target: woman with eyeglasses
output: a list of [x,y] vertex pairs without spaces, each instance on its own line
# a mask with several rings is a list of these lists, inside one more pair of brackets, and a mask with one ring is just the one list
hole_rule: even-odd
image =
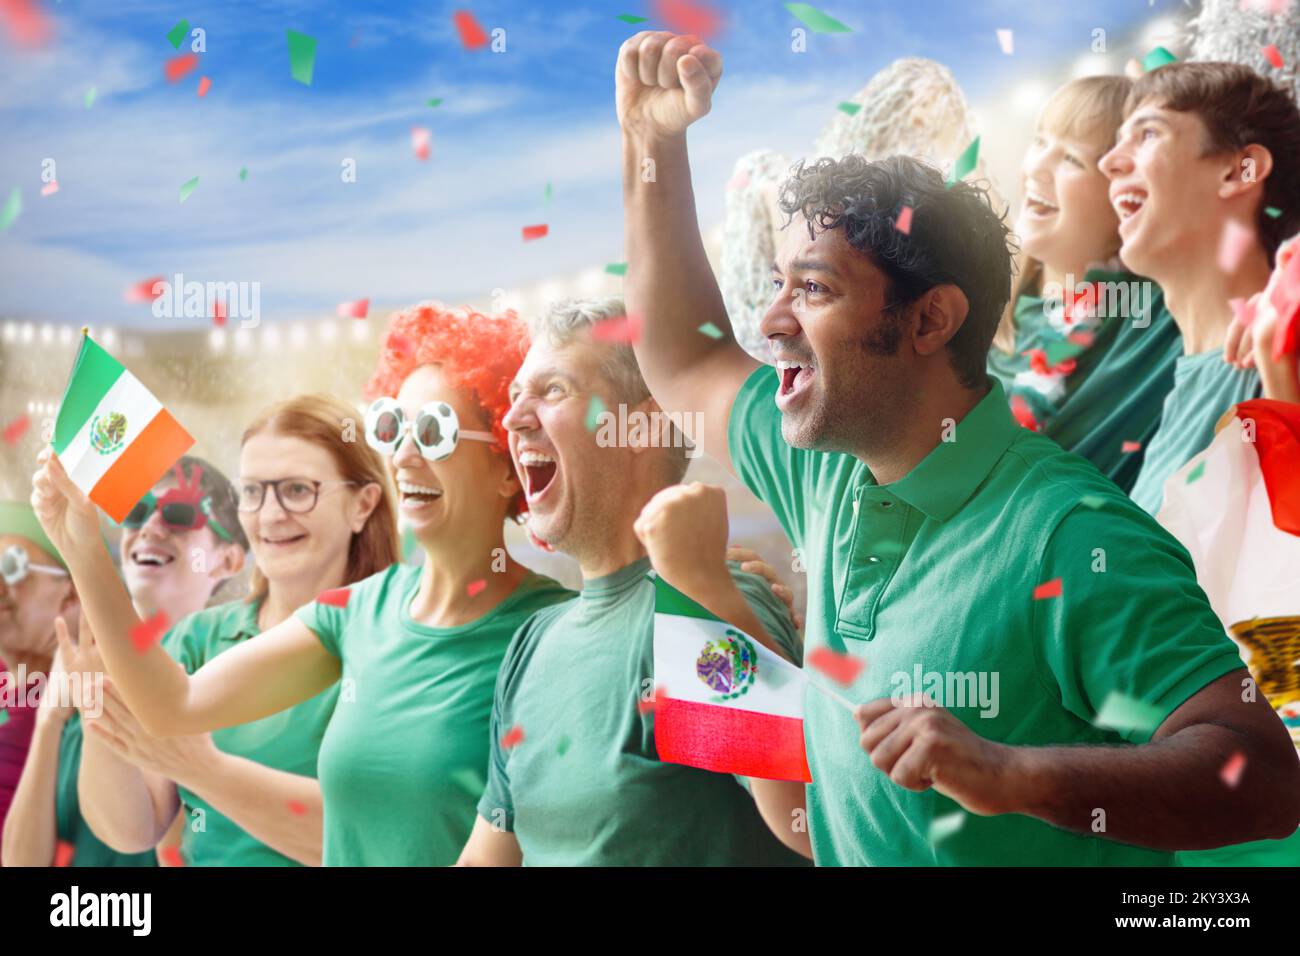
[[[202,459],[187,455],[124,518],[119,546],[120,566],[134,606],[146,618],[162,612],[173,622],[203,609],[229,578],[240,572],[248,544],[236,517],[233,487],[223,473]],[[139,852],[119,852],[99,839],[80,811],[77,782],[83,754],[84,729],[78,705],[95,717],[103,704],[93,697],[74,702],[48,689],[37,717],[36,733],[5,825],[4,866],[49,866],[55,863],[58,840],[69,846],[72,866],[153,866],[156,860],[152,846]],[[75,646],[65,631],[51,672],[91,674],[101,669],[88,649]],[[177,752],[202,759],[209,741],[177,738]],[[0,555],[0,570],[7,570],[7,555]],[[81,677],[71,687],[84,687]],[[174,799],[169,813],[175,817]]]
[[[525,326],[511,313],[498,318],[426,303],[395,315],[366,397],[376,399],[365,416],[363,441],[349,447],[384,451],[404,516],[425,555],[422,566],[395,564],[357,584],[350,568],[330,567],[331,529],[351,528],[355,552],[367,514],[379,501],[378,485],[341,486],[312,462],[254,438],[246,442],[241,460],[240,507],[259,564],[273,582],[277,573],[304,585],[268,598],[254,624],[266,633],[180,669],[161,651],[136,652],[128,636],[139,621],[120,589],[104,585],[104,557],[82,544],[96,509],[72,483],[48,449],[34,480],[33,504],[53,539],[63,544],[74,579],[88,586],[83,601],[112,680],[143,726],[158,734],[187,734],[234,725],[258,726],[338,684],[337,701],[321,742],[318,767],[323,803],[323,858],[325,865],[446,865],[454,862],[473,825],[488,762],[488,725],[497,670],[514,631],[535,611],[573,596],[560,585],[517,564],[505,551],[504,523],[519,514],[524,501],[506,446],[502,421],[509,404],[506,391],[527,346]],[[355,431],[355,421],[336,420],[336,435]],[[287,813],[262,791],[248,797]],[[323,509],[336,514],[333,524],[319,516]]]
[[[65,512],[72,521],[56,526],[71,554],[71,574],[95,594],[97,613],[88,616],[112,682],[101,718],[90,719],[80,783],[84,813],[99,834],[119,849],[153,847],[180,810],[182,821],[182,860],[189,865],[319,865],[321,854],[321,789],[316,777],[319,746],[340,696],[339,671],[314,641],[293,641],[298,626],[290,614],[323,591],[347,586],[391,565],[397,556],[396,514],[381,460],[365,443],[347,441],[345,427],[355,411],[333,398],[306,395],[270,407],[247,428],[242,439],[239,476],[230,509],[255,558],[250,597],[195,613],[176,624],[158,645],[136,649],[129,635],[141,619],[106,566],[102,548],[86,547],[84,531],[71,531],[82,544],[70,545],[67,530],[89,527],[97,511],[83,496]],[[182,712],[158,719],[131,683],[136,674],[157,675],[158,687],[186,687],[206,702],[207,722],[186,720]],[[163,522],[215,514],[200,501],[194,514],[170,508],[165,496],[137,508],[158,507]],[[245,703],[278,694],[284,705],[251,713]],[[251,671],[229,666],[226,657],[251,662]]]

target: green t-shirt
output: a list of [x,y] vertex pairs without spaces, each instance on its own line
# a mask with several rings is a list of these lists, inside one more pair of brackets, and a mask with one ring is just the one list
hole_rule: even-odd
[[[516,834],[526,866],[670,866],[798,864],[804,860],[778,842],[762,821],[752,797],[734,776],[659,761],[654,742],[653,713],[639,706],[643,692],[653,688],[654,583],[647,577],[650,560],[643,558],[610,575],[585,582],[577,599],[538,613],[516,634],[500,670],[492,716],[488,786],[477,806],[479,817]],[[732,568],[733,577],[769,634],[799,660],[798,639],[785,609],[762,579]],[[523,731],[523,740],[506,750],[500,740],[515,727]]]
[[[1181,336],[1154,283],[1147,324],[1132,293],[1136,284],[1148,282],[1129,273],[1092,270],[1084,278],[1089,283],[1110,283],[1111,291],[1098,298],[1098,317],[1084,316],[1074,323],[1064,322],[1059,305],[1049,312],[1040,296],[1021,295],[1016,304],[1016,345],[1011,356],[994,347],[990,352],[987,371],[1000,381],[1009,398],[1020,395],[1042,428],[1042,432],[1066,449],[1087,458],[1126,492],[1131,488],[1141,466],[1143,451],[1158,426],[1164,399],[1174,385],[1174,363],[1183,350]],[[1054,370],[1071,358],[1075,364],[1073,371],[1036,374],[1026,353],[1036,349],[1044,352]],[[1094,335],[1091,344],[1085,347],[1069,341],[1068,336],[1082,327]],[[1137,450],[1125,451],[1125,442],[1138,442]]]
[[1176,363],[1174,387],[1165,400],[1159,428],[1148,445],[1142,467],[1131,493],[1133,500],[1150,514],[1156,514],[1162,505],[1164,484],[1179,469],[1212,443],[1216,422],[1233,406],[1261,395],[1260,377],[1255,369],[1240,369],[1226,363],[1223,348],[1179,357]]
[[[337,685],[289,709],[254,722],[212,732],[213,744],[220,750],[278,770],[313,778],[317,777],[317,754],[338,694]],[[300,864],[259,841],[187,788],[178,787],[185,821],[181,851],[187,866],[296,866]],[[258,635],[257,604],[235,601],[197,612],[180,621],[163,639],[163,647],[191,674],[238,643]]]
[[157,865],[155,850],[126,854],[117,852],[101,841],[92,831],[80,813],[77,789],[83,742],[83,728],[79,712],[74,712],[65,723],[60,740],[56,792],[56,827],[58,839],[68,843],[73,847],[72,867],[148,867]]
[[[738,392],[729,423],[729,452],[742,481],[774,510],[793,543],[804,550],[808,577],[807,646],[851,654],[867,664],[846,695],[859,702],[932,689],[933,673],[945,686],[940,702],[979,736],[1012,746],[1143,744],[1156,727],[1108,730],[1093,724],[1112,691],[1146,704],[1161,721],[1206,684],[1244,666],[1200,589],[1185,549],[1087,462],[1014,422],[998,382],[956,427],[954,442],[942,442],[903,479],[882,487],[854,456],[795,449],[783,442],[772,369],[757,369]],[[805,734],[813,782],[808,789],[809,825],[819,865],[1170,865],[1174,855],[1059,829],[1027,815],[973,816],[933,790],[913,792],[896,785],[870,762],[850,714],[820,693],[805,693]],[[932,822],[955,814],[960,828],[930,840]],[[1062,595],[1035,600],[1035,588],[1060,578]]]
[[552,579],[530,572],[508,598],[476,621],[453,627],[429,627],[413,621],[408,610],[420,583],[421,568],[397,563],[351,587],[344,607],[314,602],[294,613],[342,663],[343,690],[321,747],[319,768],[324,801],[324,866],[443,866],[455,863],[472,829],[488,762],[488,729],[497,672],[513,633],[536,611],[574,596]]

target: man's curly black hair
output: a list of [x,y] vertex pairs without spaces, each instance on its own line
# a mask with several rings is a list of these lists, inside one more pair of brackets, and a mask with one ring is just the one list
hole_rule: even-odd
[[[991,206],[987,188],[965,181],[947,184],[936,168],[910,157],[896,156],[873,162],[851,153],[839,160],[824,157],[810,164],[800,161],[780,189],[779,206],[787,215],[785,227],[800,213],[807,219],[810,237],[818,230],[844,228],[846,241],[865,254],[892,282],[885,299],[892,303],[910,303],[935,285],[952,284],[960,288],[970,302],[965,323],[948,344],[950,359],[961,383],[967,388],[982,389],[986,383],[986,358],[1010,292],[1012,251],[1007,225]],[[913,215],[909,234],[894,227],[903,206],[912,207]]]

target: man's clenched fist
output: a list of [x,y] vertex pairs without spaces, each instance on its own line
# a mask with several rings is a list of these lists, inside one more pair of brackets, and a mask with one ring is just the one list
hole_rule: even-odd
[[620,49],[616,70],[616,99],[619,122],[625,131],[641,135],[676,135],[682,133],[689,125],[709,112],[712,95],[722,75],[722,56],[692,35],[680,36],[664,31],[643,31],[626,40]]

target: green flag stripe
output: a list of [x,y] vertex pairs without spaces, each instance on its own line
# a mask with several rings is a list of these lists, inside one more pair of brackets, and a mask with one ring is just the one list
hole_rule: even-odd
[[123,366],[87,336],[83,335],[81,349],[75,364],[57,416],[53,443],[56,453],[62,454],[89,418],[103,397],[111,388],[124,371]]
[[655,587],[655,613],[676,615],[714,621],[720,620],[718,617],[693,600],[671,586],[656,575],[653,579]]

